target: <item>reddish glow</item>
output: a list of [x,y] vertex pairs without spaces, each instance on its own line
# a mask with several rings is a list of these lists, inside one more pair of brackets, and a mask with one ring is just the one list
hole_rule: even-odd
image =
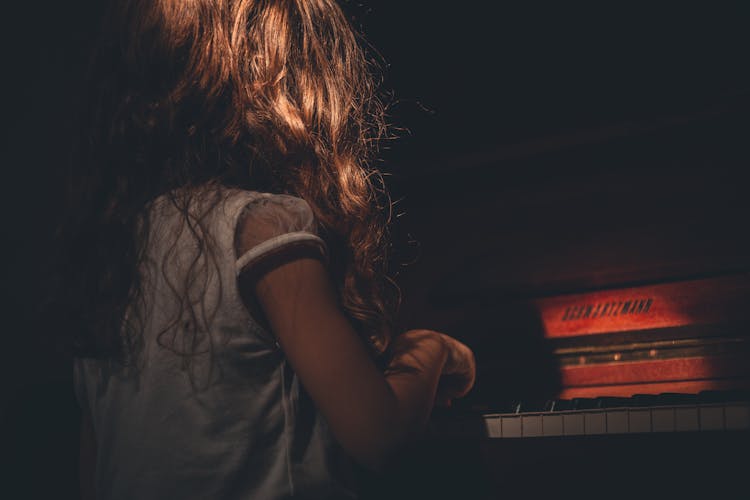
[[748,317],[747,306],[750,295],[750,274],[742,275],[594,292],[541,299],[535,301],[543,326],[546,337],[550,338],[586,335],[711,323]]
[[745,356],[741,355],[733,356],[711,356],[680,358],[635,362],[594,364],[581,366],[563,367],[561,371],[563,387],[626,384],[639,384],[660,382],[696,380],[715,378],[724,378],[742,376],[750,378],[750,367]]

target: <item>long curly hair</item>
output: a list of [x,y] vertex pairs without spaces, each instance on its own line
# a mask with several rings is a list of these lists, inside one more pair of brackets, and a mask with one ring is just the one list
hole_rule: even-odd
[[[372,164],[380,142],[388,133],[377,78],[377,66],[335,0],[113,0],[108,8],[90,65],[80,137],[69,176],[69,215],[59,234],[66,242],[61,311],[70,327],[75,352],[79,355],[131,360],[142,341],[143,318],[129,318],[128,305],[143,299],[142,280],[137,271],[149,241],[148,219],[143,217],[149,201],[166,194],[183,215],[184,228],[192,234],[206,262],[216,264],[203,215],[189,210],[196,198],[216,196],[212,185],[290,194],[303,198],[311,206],[330,253],[330,269],[342,306],[375,355],[383,353],[391,337],[399,292],[388,272],[390,201],[382,175]],[[161,334],[159,343],[190,359],[205,343],[206,325],[195,325],[181,332],[182,338]],[[206,270],[203,264],[189,268],[183,284],[173,290],[190,317],[200,317],[187,291]],[[210,210],[219,200],[198,204]],[[176,189],[189,196],[175,196]]]

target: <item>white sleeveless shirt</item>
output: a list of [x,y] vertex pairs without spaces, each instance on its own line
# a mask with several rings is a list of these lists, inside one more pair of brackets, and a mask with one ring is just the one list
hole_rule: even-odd
[[[192,262],[197,245],[187,229],[176,235],[182,215],[164,196],[150,206],[150,239],[141,271],[144,281],[140,310],[144,320],[143,345],[136,369],[109,368],[104,361],[76,358],[74,368],[76,394],[83,411],[91,413],[97,444],[96,479],[97,498],[104,500],[211,499],[354,498],[351,474],[353,465],[331,439],[328,429],[287,362],[274,337],[250,316],[240,297],[237,282],[240,271],[291,244],[310,244],[325,253],[325,243],[316,235],[315,222],[308,204],[296,197],[221,188],[221,202],[209,211],[203,221],[215,243],[215,264],[202,257],[196,264],[209,270],[197,287],[200,306],[193,308],[212,318],[209,335],[202,339],[198,351],[210,345],[213,354],[193,356],[190,369],[185,368],[184,357],[159,344],[179,336],[183,318],[171,329],[167,328],[181,312],[174,293]],[[257,244],[238,259],[235,252],[235,232],[240,217],[259,228]]]

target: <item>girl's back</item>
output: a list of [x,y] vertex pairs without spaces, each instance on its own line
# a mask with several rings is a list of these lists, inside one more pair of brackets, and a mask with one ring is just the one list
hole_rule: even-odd
[[[255,250],[266,253],[290,244],[288,239],[320,246],[308,205],[297,197],[217,188],[222,192],[220,200],[203,218],[214,244],[215,269],[205,253],[196,264],[208,270],[207,276],[191,292],[200,312],[212,317],[210,332],[197,332],[195,355],[179,354],[163,346],[171,336],[186,336],[185,316],[171,290],[182,278],[198,252],[187,231],[178,235],[183,215],[165,196],[153,203],[150,210],[150,243],[142,267],[144,289],[139,312],[146,320],[137,366],[116,368],[108,362],[78,359],[75,366],[77,397],[91,414],[97,441],[96,488],[102,498],[122,499],[207,498],[279,498],[295,495],[312,498],[345,498],[346,464],[330,438],[326,427],[270,333],[251,317],[244,305],[237,286],[238,260],[234,250],[237,221],[256,226],[267,244]],[[242,261],[260,256],[251,250]],[[202,326],[206,318],[195,318]],[[175,317],[184,319],[172,325]]]

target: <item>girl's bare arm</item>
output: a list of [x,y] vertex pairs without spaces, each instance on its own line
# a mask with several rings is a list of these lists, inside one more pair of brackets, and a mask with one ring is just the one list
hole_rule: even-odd
[[427,330],[413,330],[397,337],[394,361],[385,375],[376,367],[365,346],[340,308],[328,274],[321,260],[307,257],[285,263],[268,272],[255,282],[254,292],[273,332],[302,383],[326,419],[339,444],[355,459],[365,466],[376,469],[380,467],[387,456],[425,423],[431,411],[441,373],[455,346],[445,340],[441,334]]

